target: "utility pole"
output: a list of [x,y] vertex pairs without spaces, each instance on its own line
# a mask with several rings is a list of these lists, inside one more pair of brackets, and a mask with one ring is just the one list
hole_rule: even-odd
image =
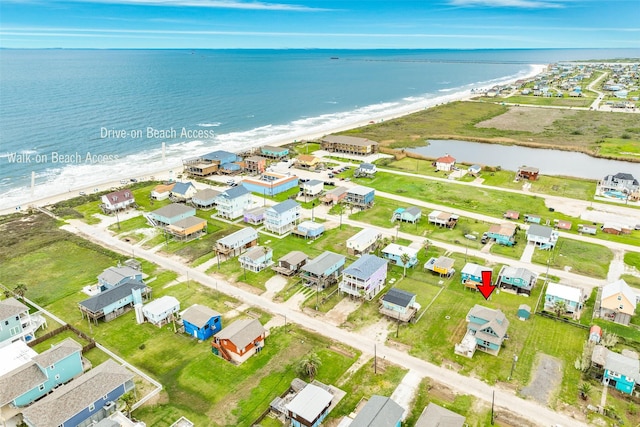
[[495,393],[495,389],[492,393],[492,397],[491,414],[491,425],[494,425],[494,411]]
[[376,345],[374,342],[374,374],[377,373],[377,356]]

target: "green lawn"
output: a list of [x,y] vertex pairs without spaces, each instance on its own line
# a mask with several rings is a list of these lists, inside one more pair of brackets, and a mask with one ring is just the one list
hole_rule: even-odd
[[584,97],[575,98],[567,97],[547,97],[528,95],[515,95],[504,98],[500,97],[493,98],[485,97],[475,98],[478,100],[486,102],[519,104],[524,105],[551,106],[578,107],[588,107],[593,101],[593,99]]
[[640,270],[640,253],[636,252],[626,252],[624,256],[624,263],[630,266],[635,267]]
[[550,267],[558,269],[567,269],[574,273],[592,277],[606,279],[610,263],[613,258],[613,252],[604,246],[567,239],[560,239],[557,244],[556,248],[552,251],[542,250],[536,248],[531,261],[538,264],[546,265],[548,260],[550,260]]

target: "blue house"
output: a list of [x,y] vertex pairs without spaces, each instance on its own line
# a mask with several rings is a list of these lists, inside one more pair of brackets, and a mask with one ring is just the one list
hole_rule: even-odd
[[364,209],[372,207],[374,203],[375,194],[375,190],[371,188],[362,186],[357,186],[349,189],[345,198],[345,203],[357,208]]
[[94,421],[98,422],[107,417],[116,410],[116,403],[123,394],[134,389],[134,374],[123,366],[110,359],[95,368],[66,384],[58,388],[47,396],[23,410],[23,421],[29,427],[75,427],[79,425],[89,425]]
[[0,413],[4,412],[2,408],[9,403],[15,407],[23,407],[28,405],[47,394],[55,388],[82,374],[83,370],[82,355],[81,356],[82,346],[71,338],[67,338],[49,349],[35,356],[31,360],[8,372],[0,377]]
[[35,331],[46,322],[42,316],[38,315],[30,315],[29,308],[15,298],[11,297],[0,301],[0,348],[18,340],[28,341],[35,337]]
[[222,329],[222,317],[220,313],[206,306],[195,304],[183,311],[181,315],[185,333],[201,341],[206,340]]
[[578,315],[583,306],[583,302],[585,299],[584,293],[582,288],[555,283],[548,283],[545,294],[544,307],[546,310],[553,311],[557,302],[563,302],[567,313]]
[[640,378],[640,362],[636,353],[623,350],[623,354],[616,353],[608,349],[601,345],[596,345],[592,355],[592,364],[596,367],[604,370],[603,375],[603,384],[614,388],[624,393],[632,394],[636,384]]
[[404,410],[401,406],[390,398],[377,395],[373,395],[361,409],[350,425],[350,427],[401,427],[401,423]]
[[516,231],[516,225],[512,223],[505,223],[501,224],[495,224],[490,227],[486,234],[490,238],[496,241],[496,243],[506,246],[512,246],[516,243],[515,239]]
[[189,217],[195,216],[197,210],[193,207],[177,203],[173,203],[151,212],[146,215],[147,219],[155,226],[165,226],[174,224],[179,221]]
[[301,275],[305,282],[319,287],[323,288],[331,284],[336,283],[344,268],[346,257],[329,251],[326,251],[301,267],[302,272]]
[[296,427],[318,427],[328,415],[333,396],[326,389],[314,384],[307,384],[289,403],[285,405],[287,418],[291,421],[291,426]]
[[85,315],[96,323],[99,319],[104,319],[104,321],[109,321],[123,314],[135,304],[142,303],[142,297],[151,294],[151,288],[139,281],[129,279],[115,288],[108,289],[83,301],[78,304],[83,318]]
[[304,221],[299,223],[293,231],[294,234],[307,238],[315,239],[323,234],[325,230],[324,224],[311,221]]
[[273,159],[281,159],[289,155],[289,149],[285,147],[269,146],[267,145],[260,148],[260,154],[265,157]]
[[476,290],[478,285],[482,285],[482,271],[492,271],[492,269],[487,267],[481,266],[477,264],[473,263],[466,263],[461,272],[461,283],[467,287]]
[[169,196],[172,201],[177,202],[185,202],[191,200],[193,196],[198,192],[195,186],[192,182],[176,182]]
[[101,291],[115,287],[130,279],[142,282],[143,276],[142,272],[133,268],[126,266],[118,266],[116,267],[109,267],[102,272],[98,277],[98,283]]
[[[410,268],[417,264],[418,260],[418,249],[412,248],[407,246],[403,246],[393,243],[391,243],[382,250],[382,257],[391,261],[395,264],[401,267],[406,267]],[[402,259],[405,254],[409,256],[406,265],[404,263]]]
[[529,295],[537,280],[538,276],[529,270],[521,267],[517,268],[504,265],[501,269],[498,275],[498,278],[495,284],[503,288],[512,289],[517,290],[517,293],[524,293]]
[[455,345],[455,353],[471,358],[477,349],[493,355],[498,355],[503,342],[507,337],[507,330],[509,325],[509,321],[501,310],[495,310],[476,304],[467,315],[467,332],[461,343]]
[[255,272],[259,272],[273,264],[272,257],[274,252],[270,248],[263,246],[254,246],[243,254],[239,256],[238,261],[239,259],[240,264],[243,269]]
[[406,208],[397,208],[394,212],[391,221],[393,222],[399,220],[404,222],[408,222],[415,223],[420,220],[421,216],[421,210],[417,207],[411,206]]

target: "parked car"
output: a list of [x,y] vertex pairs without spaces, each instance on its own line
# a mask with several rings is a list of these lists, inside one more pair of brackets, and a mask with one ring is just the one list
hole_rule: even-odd
[[471,234],[465,234],[464,237],[470,240],[477,240],[477,237],[475,235]]
[[334,178],[334,175],[331,173],[329,173],[328,176],[328,178]]

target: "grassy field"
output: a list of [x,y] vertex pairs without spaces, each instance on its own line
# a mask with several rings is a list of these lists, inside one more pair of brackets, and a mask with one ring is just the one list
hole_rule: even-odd
[[512,95],[514,96],[502,97],[482,97],[474,98],[474,100],[482,102],[502,104],[504,103],[525,105],[546,106],[577,107],[588,107],[593,102],[593,98],[579,97],[581,98],[559,97],[547,97],[528,95]]
[[543,250],[536,249],[532,258],[532,262],[539,264],[546,265],[548,260],[550,260],[550,267],[558,269],[565,269],[577,274],[581,274],[586,276],[606,279],[610,263],[613,258],[613,252],[604,246],[567,239],[560,239],[555,249],[551,252]]
[[[640,131],[632,114],[612,114],[607,112],[566,110],[570,113],[548,125],[542,126],[535,132],[518,130],[522,125],[516,122],[510,129],[484,128],[474,126],[481,122],[505,114],[511,107],[493,103],[471,102],[454,102],[403,117],[342,132],[347,135],[369,138],[389,147],[398,148],[424,145],[424,139],[453,139],[472,140],[506,144],[517,144],[550,148],[570,149],[600,156],[598,141],[626,137],[626,143],[640,143]],[[619,151],[618,156],[632,160],[638,156],[623,154]]]
[[634,252],[626,252],[624,256],[624,263],[630,266],[635,267],[640,270],[640,253]]

